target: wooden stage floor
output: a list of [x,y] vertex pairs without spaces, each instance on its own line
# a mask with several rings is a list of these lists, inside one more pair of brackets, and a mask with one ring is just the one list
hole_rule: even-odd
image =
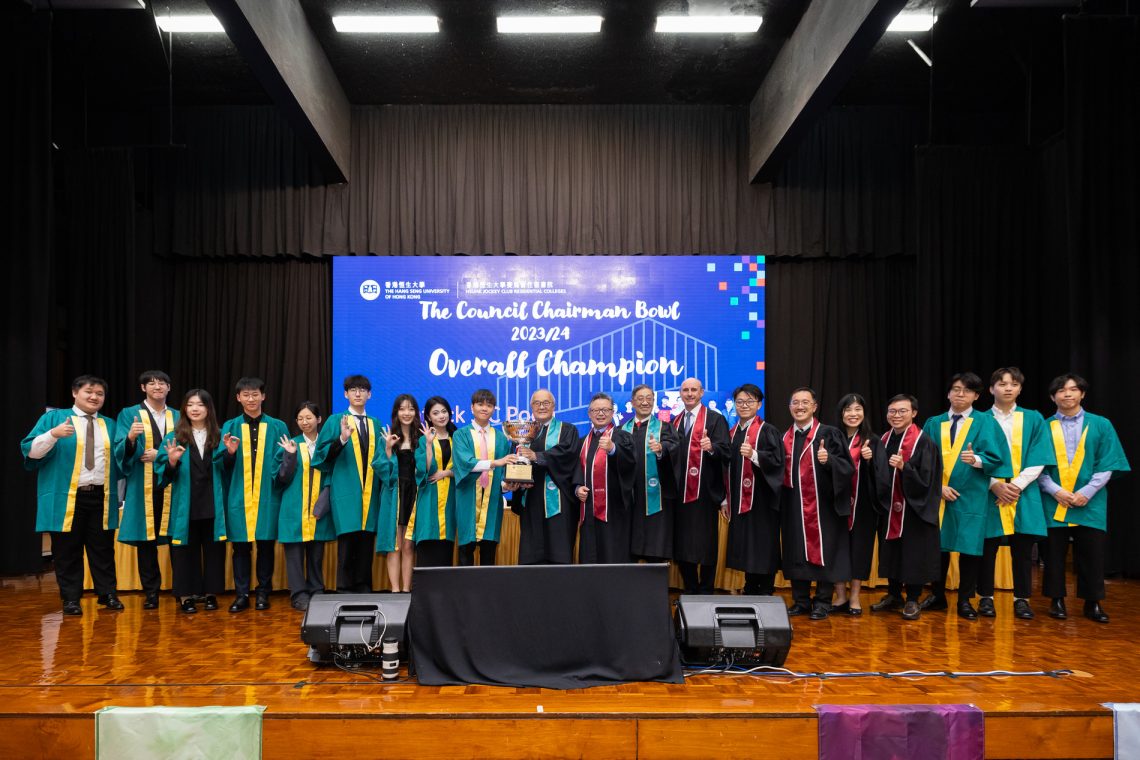
[[[834,617],[817,622],[794,617],[794,641],[786,666],[797,672],[1055,670],[1074,670],[1071,676],[860,678],[805,678],[699,675],[680,685],[642,683],[567,691],[476,686],[422,687],[410,682],[385,685],[332,668],[311,666],[299,637],[301,614],[289,607],[286,596],[275,593],[271,610],[231,615],[224,610],[183,615],[166,595],[159,611],[144,611],[140,594],[124,594],[125,612],[107,612],[86,595],[81,618],[63,618],[53,576],[0,581],[0,613],[5,639],[0,658],[0,757],[80,760],[94,756],[94,711],[104,706],[264,704],[264,757],[528,757],[703,758],[717,756],[808,758],[818,755],[814,705],[844,703],[974,703],[986,712],[986,756],[997,758],[1080,758],[1112,756],[1112,716],[1100,703],[1140,701],[1136,657],[1140,635],[1140,581],[1110,581],[1105,605],[1113,620],[1106,626],[1082,618],[1079,599],[1069,598],[1070,620],[1049,619],[1044,601],[1035,598],[1036,621],[1014,620],[1010,593],[998,592],[998,618],[967,622],[950,613],[929,613],[911,624],[893,614]],[[867,606],[882,593],[871,591],[863,602]]]

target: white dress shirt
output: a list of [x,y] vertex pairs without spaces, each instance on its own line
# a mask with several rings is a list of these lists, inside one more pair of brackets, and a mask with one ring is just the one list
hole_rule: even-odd
[[[991,413],[1001,427],[1012,452],[1012,435],[1014,419],[1014,413],[1018,410],[1015,404],[1009,413],[1004,413],[996,404],[991,408]],[[1024,467],[1018,476],[1009,482],[1023,491],[1036,480],[1043,470],[1043,466]],[[991,477],[991,486],[1002,481]],[[1023,450],[1029,442],[1023,440]]]
[[[99,485],[106,483],[106,466],[104,453],[105,441],[101,426],[96,425],[94,432],[94,468],[90,470],[80,466],[78,486]],[[42,459],[53,449],[58,439],[53,436],[50,430],[34,438],[29,454],[30,459]],[[86,441],[88,419],[85,413],[74,405],[71,410],[73,418],[69,418],[75,428],[75,436]],[[94,416],[98,418],[98,412]]]

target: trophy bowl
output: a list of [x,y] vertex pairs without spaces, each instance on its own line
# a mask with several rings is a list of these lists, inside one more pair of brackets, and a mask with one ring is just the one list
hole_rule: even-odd
[[[535,420],[528,420],[517,419],[504,421],[502,425],[504,431],[508,438],[518,446],[529,443],[537,432],[540,426]],[[505,466],[504,482],[516,485],[524,485],[533,484],[532,465],[524,460]]]

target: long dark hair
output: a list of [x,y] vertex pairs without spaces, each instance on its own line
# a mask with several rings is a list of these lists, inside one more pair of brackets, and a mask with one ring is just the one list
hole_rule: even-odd
[[423,416],[427,425],[432,425],[429,415],[431,409],[436,405],[441,405],[448,411],[448,421],[446,426],[449,436],[455,433],[457,428],[452,419],[452,409],[448,401],[443,396],[433,396],[427,400],[423,408]]
[[[391,414],[391,432],[397,436],[397,442],[395,448],[401,448],[404,441],[403,426],[398,416],[399,407],[406,401],[411,403],[413,411],[419,411],[419,406],[415,398],[410,394],[405,393],[397,396],[393,403]],[[422,436],[422,430],[415,419],[410,425],[411,435],[409,446],[414,449],[418,443],[418,439]]]
[[186,414],[187,405],[191,398],[196,396],[206,407],[207,413],[205,423],[207,432],[206,447],[208,453],[213,451],[218,445],[220,441],[220,431],[214,402],[211,395],[205,389],[190,389],[185,393],[180,406],[180,417],[175,429],[175,441],[189,448],[194,442],[191,423]]
[[848,393],[841,398],[837,406],[836,416],[839,429],[846,435],[847,427],[843,420],[843,413],[850,405],[857,404],[863,408],[864,417],[857,431],[860,440],[865,442],[873,439],[875,435],[870,425],[867,403],[861,395],[856,393]]

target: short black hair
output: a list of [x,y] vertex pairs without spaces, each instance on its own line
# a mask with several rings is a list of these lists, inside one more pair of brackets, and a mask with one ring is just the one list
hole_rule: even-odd
[[764,395],[762,391],[757,385],[750,383],[744,383],[733,390],[732,397],[735,401],[736,396],[741,393],[746,393],[756,398],[758,402],[762,402],[764,398]]
[[616,405],[613,398],[608,392],[600,391],[593,394],[588,402],[588,406],[596,400],[606,400],[612,406]]
[[887,403],[888,408],[896,402],[905,400],[909,402],[913,411],[918,412],[918,401],[916,397],[910,394],[902,393],[901,394],[897,394],[889,399]]
[[317,404],[311,401],[303,401],[297,408],[294,414],[294,416],[298,415],[302,410],[308,410],[319,420],[323,417]]
[[990,387],[997,385],[1007,373],[1011,376],[1012,380],[1020,385],[1024,385],[1025,381],[1025,376],[1018,367],[1014,366],[1002,367],[997,369],[991,374],[990,381]]
[[806,392],[811,395],[813,402],[818,403],[818,396],[814,389],[808,386],[801,386],[794,389],[789,396],[789,402],[797,393]]
[[171,380],[168,374],[160,370],[146,370],[139,375],[139,385],[147,385],[150,381],[155,380],[166,383],[167,385],[171,385]]
[[108,386],[106,381],[99,377],[89,374],[83,374],[74,379],[71,386],[72,391],[77,391],[87,385],[98,385],[102,387],[105,394],[108,390]]
[[346,392],[354,388],[361,388],[367,391],[371,392],[372,388],[370,381],[367,377],[361,374],[353,374],[346,377],[343,382],[343,387]]
[[473,405],[480,403],[489,403],[494,406],[497,406],[497,401],[493,392],[488,389],[482,388],[476,390],[471,397],[470,403]]
[[1048,387],[1048,392],[1050,397],[1055,396],[1069,381],[1073,381],[1081,392],[1087,394],[1089,387],[1088,382],[1082,377],[1074,373],[1066,373],[1052,379]]
[[968,390],[976,393],[980,395],[983,392],[984,388],[981,378],[975,373],[967,371],[955,373],[950,379],[947,386],[947,394],[955,383],[959,382]]
[[264,392],[265,384],[263,380],[257,377],[241,377],[235,385],[235,392],[238,393],[248,390],[254,390]]

